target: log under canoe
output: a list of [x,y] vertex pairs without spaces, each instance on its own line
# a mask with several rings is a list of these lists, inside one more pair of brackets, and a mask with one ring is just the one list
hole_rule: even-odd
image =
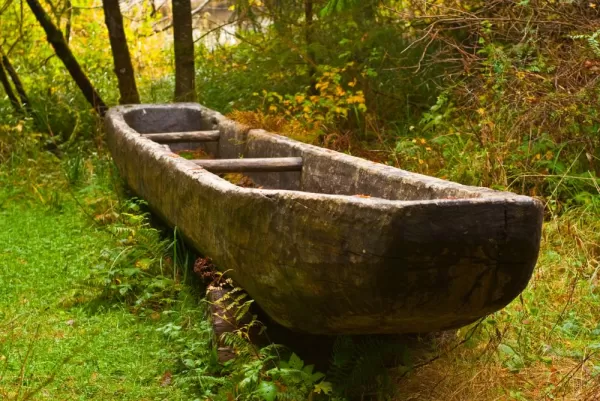
[[[108,111],[105,121],[110,149],[123,180],[167,222],[176,227],[197,250],[210,257],[256,300],[262,309],[278,323],[295,330],[317,334],[410,333],[439,331],[463,326],[504,307],[525,288],[531,276],[539,250],[543,210],[540,202],[528,197],[476,187],[471,187],[409,172],[307,144],[260,130],[248,129],[201,105],[186,104],[118,106]],[[243,172],[259,187],[248,188],[235,185],[217,174],[226,172]],[[187,160],[176,153],[191,148],[216,160]]]

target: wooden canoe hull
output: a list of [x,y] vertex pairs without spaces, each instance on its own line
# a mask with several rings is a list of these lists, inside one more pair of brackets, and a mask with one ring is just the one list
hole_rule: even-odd
[[[172,226],[176,226],[199,251],[210,257],[250,294],[275,321],[289,328],[317,334],[350,334],[428,332],[460,327],[504,307],[525,288],[531,276],[538,255],[542,221],[542,205],[532,198],[480,188],[469,187],[404,171],[295,141],[259,130],[249,130],[224,118],[219,114],[195,104],[124,106],[111,109],[106,116],[108,143],[119,171],[129,186]],[[206,145],[221,157],[303,157],[304,164],[301,172],[255,175],[254,179],[270,189],[240,188],[176,155],[137,133],[189,131],[199,129],[220,130],[219,143]]]

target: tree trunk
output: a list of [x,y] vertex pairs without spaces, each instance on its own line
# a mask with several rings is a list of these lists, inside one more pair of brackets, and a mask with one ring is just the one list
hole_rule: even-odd
[[316,87],[316,62],[315,58],[316,58],[314,50],[311,48],[312,44],[313,28],[313,17],[314,13],[313,8],[313,0],[304,0],[305,24],[305,40],[307,49],[306,52],[308,59],[308,72],[310,85],[309,88],[309,94],[314,95],[318,94]]
[[68,45],[70,41],[72,25],[73,9],[72,5],[70,0],[66,0],[65,3],[65,10],[67,14],[67,20],[65,26],[65,35],[64,33],[66,43]]
[[0,81],[9,99],[11,104],[16,112],[18,113],[22,112],[22,109],[18,99],[15,95],[11,86],[7,75],[6,74],[4,67],[2,63],[0,63]]
[[196,100],[195,85],[194,46],[193,42],[191,4],[191,0],[172,0],[173,23],[174,39],[175,63],[175,102],[184,102],[188,101],[192,102]]
[[135,104],[140,103],[140,100],[136,85],[134,73],[123,25],[123,19],[119,4],[119,0],[103,0],[103,3],[106,25],[108,29],[114,64],[115,73],[117,76],[120,95],[120,104]]
[[1,62],[2,65],[10,77],[13,83],[17,93],[20,99],[21,103],[30,114],[32,111],[31,105],[22,83],[16,71],[10,62],[6,54],[2,53]]
[[81,68],[68,46],[61,31],[55,26],[48,15],[37,0],[26,0],[30,8],[47,35],[47,39],[54,49],[56,54],[61,60],[80,89],[88,101],[100,116],[104,116],[107,107]]

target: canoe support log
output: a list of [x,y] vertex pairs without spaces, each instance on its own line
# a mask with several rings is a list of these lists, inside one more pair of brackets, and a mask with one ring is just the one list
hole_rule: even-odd
[[196,165],[214,173],[234,173],[257,172],[277,172],[302,171],[303,161],[301,157],[284,157],[282,158],[253,158],[231,159],[218,159],[208,160],[204,159],[192,160]]
[[160,133],[143,134],[143,136],[156,142],[161,143],[195,142],[219,142],[220,134],[218,130],[211,130],[209,131],[196,131],[182,132]]

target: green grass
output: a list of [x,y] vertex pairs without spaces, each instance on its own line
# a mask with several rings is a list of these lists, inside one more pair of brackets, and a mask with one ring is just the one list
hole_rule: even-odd
[[[102,400],[189,399],[180,388],[167,385],[166,375],[173,371],[173,360],[165,357],[175,344],[158,329],[181,314],[181,310],[170,313],[154,313],[151,318],[136,316],[123,304],[106,302],[79,296],[82,283],[104,250],[114,248],[116,240],[108,231],[95,228],[73,201],[65,201],[60,209],[48,207],[39,202],[27,202],[20,199],[5,201],[0,213],[0,399],[26,399],[27,395],[40,389],[34,399]],[[4,185],[1,191],[15,193],[15,188]],[[185,304],[179,301],[178,306],[185,309]]]
[[278,346],[254,347],[243,335],[252,323],[226,338],[224,342],[235,348],[237,358],[225,364],[219,364],[211,324],[207,317],[203,286],[191,271],[193,256],[182,243],[151,226],[142,201],[127,197],[108,157],[90,152],[90,148],[69,151],[59,160],[32,142],[12,137],[8,143],[23,146],[0,160],[0,399],[17,400],[35,399],[104,400],[185,400],[199,399],[224,400],[258,400],[266,392],[294,399],[306,399],[313,390],[328,385],[307,366],[296,356],[292,368],[275,370],[282,356],[291,357]]

